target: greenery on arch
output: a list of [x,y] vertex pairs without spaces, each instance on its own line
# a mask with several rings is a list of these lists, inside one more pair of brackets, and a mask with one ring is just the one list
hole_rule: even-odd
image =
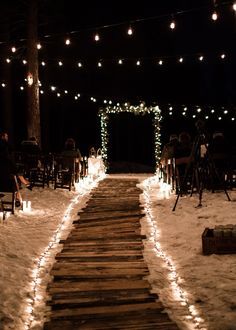
[[123,112],[127,112],[132,113],[136,115],[143,114],[148,114],[153,115],[154,139],[154,152],[156,167],[159,163],[161,154],[161,145],[160,136],[161,138],[160,129],[160,124],[162,117],[160,108],[157,106],[147,106],[143,103],[137,106],[130,105],[126,103],[125,105],[108,106],[99,109],[99,113],[98,114],[100,118],[101,136],[101,140],[102,156],[104,163],[107,169],[108,159],[108,149],[109,135],[108,131],[109,119],[109,114],[118,114]]

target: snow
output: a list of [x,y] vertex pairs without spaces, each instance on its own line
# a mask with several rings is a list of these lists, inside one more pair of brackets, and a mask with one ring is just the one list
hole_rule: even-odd
[[[206,227],[213,228],[217,225],[235,224],[236,200],[236,190],[228,191],[232,201],[228,201],[224,191],[215,192],[203,191],[202,208],[196,208],[199,198],[198,194],[180,197],[175,212],[171,211],[176,199],[176,194],[170,192],[169,187],[158,180],[157,176],[127,174],[114,176],[122,178],[133,176],[139,179],[139,187],[144,191],[140,196],[140,202],[144,209],[145,215],[141,221],[142,231],[148,237],[144,242],[144,257],[148,264],[150,272],[148,279],[151,284],[153,292],[158,294],[171,318],[176,321],[180,329],[236,330],[236,254],[220,255],[213,254],[208,256],[202,255],[202,246],[201,235]],[[73,220],[78,219],[78,211],[85,206],[92,188],[96,186],[103,177],[93,180],[88,178],[81,180],[75,191],[49,188],[34,188],[32,192],[24,188],[21,191],[24,201],[31,201],[32,209],[28,211],[17,211],[15,215],[9,215],[5,221],[0,220],[0,330],[14,329],[18,330],[29,329],[42,329],[46,304],[46,288],[50,278],[50,269],[54,261],[54,257],[61,247],[58,243],[60,239],[66,238],[71,228]]]

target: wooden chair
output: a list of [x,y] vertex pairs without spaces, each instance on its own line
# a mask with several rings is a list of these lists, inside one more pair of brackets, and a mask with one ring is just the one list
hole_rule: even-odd
[[54,189],[58,188],[71,190],[75,185],[75,158],[73,157],[68,156],[56,155],[54,161],[55,161],[54,176]]
[[15,214],[15,205],[17,194],[19,190],[17,179],[15,175],[13,175],[8,178],[4,177],[0,177],[0,209],[2,213],[3,211],[3,220],[5,220],[6,214],[7,212],[11,212],[11,214]]

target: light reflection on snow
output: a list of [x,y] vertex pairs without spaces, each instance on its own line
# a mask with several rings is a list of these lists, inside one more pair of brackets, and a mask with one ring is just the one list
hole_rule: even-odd
[[[149,240],[154,243],[155,249],[155,254],[164,261],[164,263],[169,273],[168,278],[172,292],[172,297],[176,302],[176,304],[180,304],[181,306],[185,306],[186,311],[186,315],[183,317],[188,321],[187,325],[188,329],[195,330],[207,330],[203,325],[204,319],[200,317],[198,312],[195,306],[190,304],[187,297],[188,295],[186,291],[179,286],[180,280],[180,276],[179,276],[174,263],[171,257],[166,254],[163,250],[159,241],[160,235],[161,235],[155,221],[155,218],[152,213],[152,209],[151,200],[148,192],[152,183],[156,183],[157,177],[153,177],[147,179],[143,182],[145,189],[143,193],[145,201],[144,208],[146,215],[147,221],[150,226],[151,230]],[[171,191],[170,186],[167,188],[167,184],[162,182],[158,180],[159,188],[160,186],[158,198],[169,198]]]
[[[50,258],[52,258],[51,250],[57,246],[61,238],[63,232],[70,224],[70,216],[71,212],[75,206],[78,202],[80,198],[89,192],[97,185],[99,181],[103,179],[106,175],[104,174],[92,181],[91,178],[85,178],[79,181],[76,185],[75,189],[77,193],[67,208],[58,227],[44,251],[36,261],[35,259],[35,267],[32,271],[32,281],[29,285],[32,289],[32,300],[28,300],[28,304],[25,308],[28,318],[24,325],[26,329],[31,329],[35,320],[34,309],[35,311],[36,307],[43,303],[44,295],[39,291],[43,289],[40,287],[42,283],[44,275],[43,270],[48,263]],[[33,212],[31,210],[26,213]],[[84,193],[84,188],[88,188],[86,189]]]

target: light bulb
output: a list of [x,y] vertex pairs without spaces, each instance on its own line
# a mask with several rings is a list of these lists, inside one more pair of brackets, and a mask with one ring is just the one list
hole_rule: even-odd
[[128,35],[132,35],[133,33],[133,31],[131,27],[130,26],[127,32]]
[[217,12],[215,12],[217,11],[213,12],[212,16],[212,20],[216,21],[218,18]]
[[100,39],[99,35],[97,33],[94,37],[95,42],[96,41],[99,41]]
[[170,24],[170,27],[172,30],[175,29],[176,26],[174,21],[173,20]]

